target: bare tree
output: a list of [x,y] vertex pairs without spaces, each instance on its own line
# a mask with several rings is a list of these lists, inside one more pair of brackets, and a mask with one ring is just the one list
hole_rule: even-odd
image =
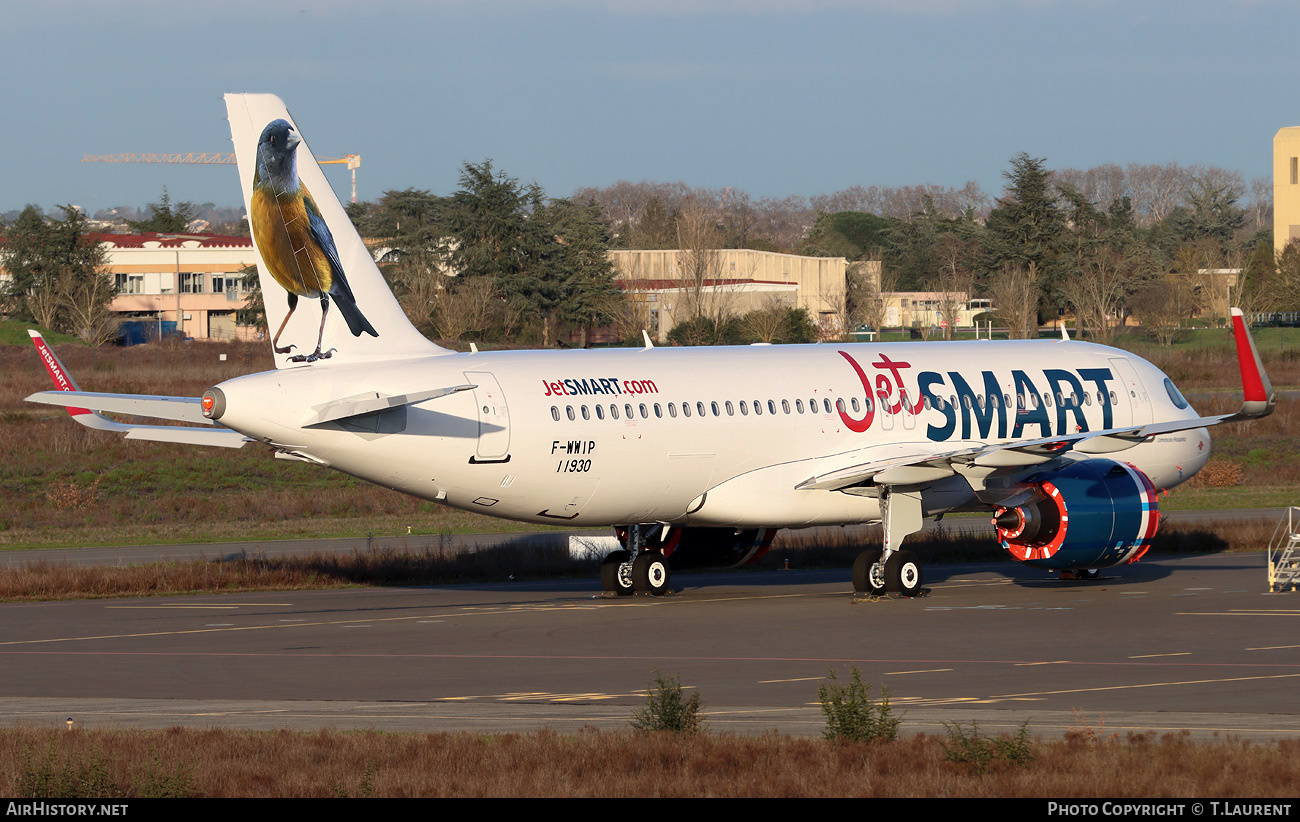
[[67,327],[84,342],[95,347],[116,338],[120,319],[111,306],[116,290],[113,276],[101,270],[78,277],[71,274],[65,274],[59,281],[59,295],[63,303],[63,316]]
[[778,295],[768,295],[760,308],[745,314],[741,319],[742,330],[749,336],[759,341],[771,343],[781,337],[788,331],[790,306]]
[[1155,164],[1144,164],[1130,163],[1126,168],[1134,206],[1139,224],[1145,226],[1164,220],[1178,204],[1187,187],[1190,174],[1177,163]]
[[1251,180],[1250,187],[1252,202],[1252,212],[1254,228],[1258,230],[1270,227],[1271,225],[1274,203],[1273,183],[1271,177],[1258,177]]
[[1039,287],[1033,274],[1020,266],[1007,266],[990,277],[988,285],[988,294],[993,303],[993,311],[1007,325],[1011,339],[1032,339],[1038,336],[1037,312],[1039,296]]
[[650,299],[653,295],[644,268],[644,260],[640,254],[625,255],[616,276],[621,288],[623,302],[610,312],[616,317],[610,326],[622,341],[639,336],[643,329],[654,338],[658,337],[658,326],[651,314],[652,306]]
[[1149,284],[1133,297],[1132,302],[1134,310],[1144,327],[1154,332],[1162,345],[1172,344],[1184,318],[1190,314],[1190,306],[1194,301],[1190,277],[1177,273],[1168,273]]
[[954,234],[944,234],[934,246],[934,256],[939,265],[938,273],[932,280],[932,285],[938,293],[937,309],[943,324],[943,335],[946,340],[952,340],[960,319],[960,313],[966,306],[974,286],[974,275],[967,265],[971,249],[967,243]]
[[53,329],[58,327],[64,304],[65,287],[62,281],[68,278],[66,274],[61,277],[46,274],[39,282],[34,282],[25,296],[26,309],[32,316],[37,324],[48,329]]
[[509,331],[518,326],[519,316],[501,296],[493,283],[487,277],[447,277],[445,283],[446,287],[441,290],[432,312],[433,325],[439,337],[449,340],[459,340],[465,336],[484,336],[496,331]]
[[897,290],[898,273],[882,265],[880,260],[856,262],[850,265],[846,273],[846,285],[847,311],[852,325],[865,324],[877,332],[881,330],[887,320],[887,294]]
[[1123,305],[1128,277],[1125,258],[1109,249],[1102,248],[1085,257],[1081,271],[1063,283],[1061,288],[1068,302],[1074,307],[1080,326],[1091,330],[1093,341],[1108,344],[1114,340],[1123,317]]
[[677,266],[682,285],[682,300],[684,311],[679,313],[692,322],[707,318],[719,327],[731,313],[724,287],[722,256],[719,246],[719,232],[714,219],[713,209],[702,203],[692,202],[681,210],[677,223],[678,241]]

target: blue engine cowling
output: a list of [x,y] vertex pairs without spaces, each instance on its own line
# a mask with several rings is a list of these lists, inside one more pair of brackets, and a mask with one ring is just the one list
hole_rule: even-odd
[[1143,472],[1130,464],[1104,459],[1092,459],[1072,463],[1061,469],[1036,476],[1028,481],[1037,487],[1033,500],[1015,508],[998,508],[994,520],[1001,546],[1026,565],[1054,570],[1099,568],[1135,562],[1146,553],[1158,528],[1159,518],[1155,488]]
[[[645,548],[662,551],[673,570],[734,567],[754,563],[767,552],[778,529],[758,529],[738,530],[727,527],[682,527],[670,526],[647,539]],[[627,546],[627,528],[618,527],[615,532],[622,545]]]

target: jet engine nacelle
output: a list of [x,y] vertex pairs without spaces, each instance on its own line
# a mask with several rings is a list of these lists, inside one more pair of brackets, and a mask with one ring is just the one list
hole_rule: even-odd
[[[666,534],[662,531],[652,535],[643,548],[662,551],[673,570],[734,567],[754,563],[767,552],[778,529],[753,529],[741,530],[723,527],[685,527],[667,526]],[[615,530],[619,541],[627,547],[627,528],[620,527]]]
[[1072,463],[1057,471],[1036,476],[1031,481],[1036,488],[1032,500],[1016,508],[998,508],[994,520],[1001,546],[1026,565],[1049,569],[1092,569],[1135,562],[1146,553],[1158,528],[1159,518],[1155,488],[1146,475],[1130,464],[1104,459],[1092,459]]

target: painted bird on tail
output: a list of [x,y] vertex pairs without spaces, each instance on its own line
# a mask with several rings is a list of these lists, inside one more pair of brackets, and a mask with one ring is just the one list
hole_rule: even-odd
[[344,274],[333,237],[313,198],[298,177],[295,150],[302,140],[286,120],[277,119],[267,125],[259,138],[250,212],[251,227],[258,249],[269,272],[288,293],[289,311],[273,338],[273,348],[276,353],[290,353],[295,345],[279,346],[279,338],[293,313],[300,296],[320,298],[322,314],[316,349],[312,354],[298,354],[289,359],[293,362],[312,362],[330,357],[335,349],[322,352],[324,328],[331,297],[344,318],[353,336],[359,336],[364,332],[376,337],[378,333],[360,311]]

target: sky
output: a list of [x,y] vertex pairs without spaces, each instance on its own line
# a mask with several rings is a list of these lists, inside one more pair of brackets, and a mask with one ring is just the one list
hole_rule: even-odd
[[[1239,170],[1247,180],[1271,174],[1271,140],[1279,127],[1300,124],[1300,106],[1290,108],[1300,4],[1279,0],[645,0],[231,0],[201,5],[158,0],[0,0],[0,48],[8,68],[0,90],[4,127],[0,210],[74,203],[88,210],[156,202],[165,185],[173,201],[238,205],[241,196],[233,166],[82,163],[83,154],[231,151],[222,93],[271,92],[282,97],[317,156],[361,155],[358,198],[370,201],[391,188],[455,192],[462,164],[491,159],[495,167],[556,197],[622,180],[683,181],[695,187],[734,187],[756,198],[831,193],[851,186],[979,183],[989,194],[1000,194],[1010,157],[1024,150],[1053,168],[1085,168],[1104,163],[1199,163]],[[344,166],[325,171],[342,198],[350,186]]]

